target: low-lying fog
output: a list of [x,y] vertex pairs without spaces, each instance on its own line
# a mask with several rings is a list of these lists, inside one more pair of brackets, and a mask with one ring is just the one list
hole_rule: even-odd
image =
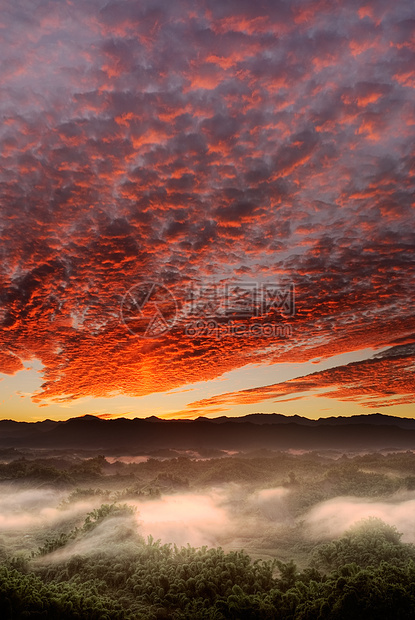
[[403,535],[402,541],[415,543],[415,493],[408,494],[396,496],[387,502],[350,497],[340,497],[318,504],[309,511],[306,517],[306,523],[312,536],[316,538],[334,538],[339,536],[356,522],[371,516],[376,517],[387,523],[396,527]]
[[49,488],[33,489],[20,489],[15,486],[0,485],[0,535],[8,531],[25,530],[29,533],[34,528],[50,526],[57,527],[75,517],[81,517],[91,510],[91,502],[85,500],[69,506],[64,510],[59,507],[62,501],[67,497],[68,493]]
[[[246,551],[259,546],[261,539],[286,527],[301,523],[302,535],[311,540],[320,540],[339,536],[354,523],[373,515],[398,528],[406,542],[415,542],[415,491],[393,496],[389,501],[377,501],[352,497],[339,497],[317,504],[293,521],[290,509],[291,490],[281,487],[252,491],[242,485],[226,484],[201,493],[192,492],[168,494],[156,499],[123,499],[120,503],[126,503],[136,509],[134,516],[107,518],[79,540],[69,543],[65,550],[54,552],[57,558],[74,553],[87,553],[125,543],[137,533],[159,539],[164,543],[175,543],[179,546],[189,543],[193,546],[221,546],[227,549],[243,547]],[[57,536],[62,532],[68,533],[73,527],[82,525],[87,513],[108,501],[99,496],[66,503],[69,493],[46,488],[29,490],[3,485],[0,489],[0,538],[3,550],[19,541],[19,549],[36,550],[47,537]]]

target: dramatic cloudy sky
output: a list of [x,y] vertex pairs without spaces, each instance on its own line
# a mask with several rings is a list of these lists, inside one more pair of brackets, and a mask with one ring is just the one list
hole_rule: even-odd
[[64,418],[85,413],[187,417],[269,411],[317,416],[377,412],[411,416],[415,399],[414,249],[415,101],[415,9],[413,0],[193,0],[52,0],[2,0],[0,16],[0,99],[1,319],[0,381],[1,416],[19,419]]

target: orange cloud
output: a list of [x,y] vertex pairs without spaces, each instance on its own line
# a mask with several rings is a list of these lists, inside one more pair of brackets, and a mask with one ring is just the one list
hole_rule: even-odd
[[[211,379],[250,363],[306,361],[368,346],[381,346],[414,333],[413,313],[414,181],[411,91],[413,26],[402,3],[380,7],[370,2],[359,9],[322,0],[297,3],[211,2],[208,10],[199,3],[112,2],[103,6],[74,0],[69,16],[64,5],[19,7],[1,17],[6,26],[0,49],[5,61],[2,74],[1,189],[2,258],[0,266],[1,367],[6,374],[22,369],[22,361],[37,358],[43,363],[43,385],[34,397],[39,403],[118,394],[137,396]],[[191,283],[295,283],[298,310],[290,322],[292,336],[210,333],[189,337],[183,317],[162,336],[144,341],[127,329],[120,314],[123,297],[136,283],[151,281],[163,284],[173,292],[182,313]],[[232,319],[235,327],[289,323],[277,313],[261,310],[253,317]],[[316,384],[342,399],[368,393],[369,378],[355,388],[325,383],[327,377]],[[386,386],[388,363],[394,378],[397,360],[367,364],[367,374],[384,373]],[[382,385],[370,402],[390,401]],[[395,401],[412,397],[400,381]]]
[[[212,410],[222,406],[222,411],[229,409],[232,405],[252,404],[275,398],[277,402],[286,402],[303,398],[314,393],[318,397],[333,398],[337,400],[358,402],[363,407],[372,408],[385,407],[400,404],[411,404],[415,402],[415,382],[414,347],[402,345],[391,349],[367,361],[357,362],[315,373],[278,384],[269,385],[236,392],[232,392],[190,403],[188,407],[191,416],[210,414]],[[375,375],[377,379],[375,385],[372,379]],[[182,413],[186,417],[186,409]],[[298,393],[301,395],[289,397]]]

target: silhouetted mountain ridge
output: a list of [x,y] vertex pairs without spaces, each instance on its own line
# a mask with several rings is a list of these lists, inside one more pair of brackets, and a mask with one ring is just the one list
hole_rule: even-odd
[[[387,425],[397,426],[401,428],[410,428],[415,429],[415,419],[407,418],[401,418],[394,416],[390,416],[378,413],[372,414],[361,414],[348,417],[344,416],[321,418],[314,420],[299,415],[287,416],[275,413],[270,414],[258,413],[254,413],[236,418],[224,416],[211,419],[211,421],[219,424],[227,421],[244,422],[251,422],[255,424],[289,424],[294,422],[301,425],[311,426],[332,425],[347,425],[364,424]],[[207,418],[199,417],[197,421],[207,420]]]
[[0,448],[72,449],[101,450],[106,453],[147,454],[156,450],[176,449],[181,450],[251,450],[272,449],[276,450],[297,449],[313,450],[318,449],[363,450],[394,449],[415,449],[415,420],[378,414],[323,418],[313,420],[300,416],[255,413],[236,418],[222,416],[214,419],[200,418],[193,420],[163,420],[153,416],[144,419],[134,418],[103,419],[96,416],[89,415],[56,422],[49,420],[34,423],[0,420]]

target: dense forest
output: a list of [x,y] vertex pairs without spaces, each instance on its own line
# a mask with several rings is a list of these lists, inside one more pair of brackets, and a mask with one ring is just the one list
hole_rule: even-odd
[[415,455],[411,453],[347,455],[307,453],[298,455],[271,452],[202,460],[183,457],[129,463],[100,456],[88,460],[74,454],[16,454],[0,465],[0,617],[6,619],[24,618],[159,619],[289,619],[412,618],[415,603],[415,528],[412,522],[415,503]]

